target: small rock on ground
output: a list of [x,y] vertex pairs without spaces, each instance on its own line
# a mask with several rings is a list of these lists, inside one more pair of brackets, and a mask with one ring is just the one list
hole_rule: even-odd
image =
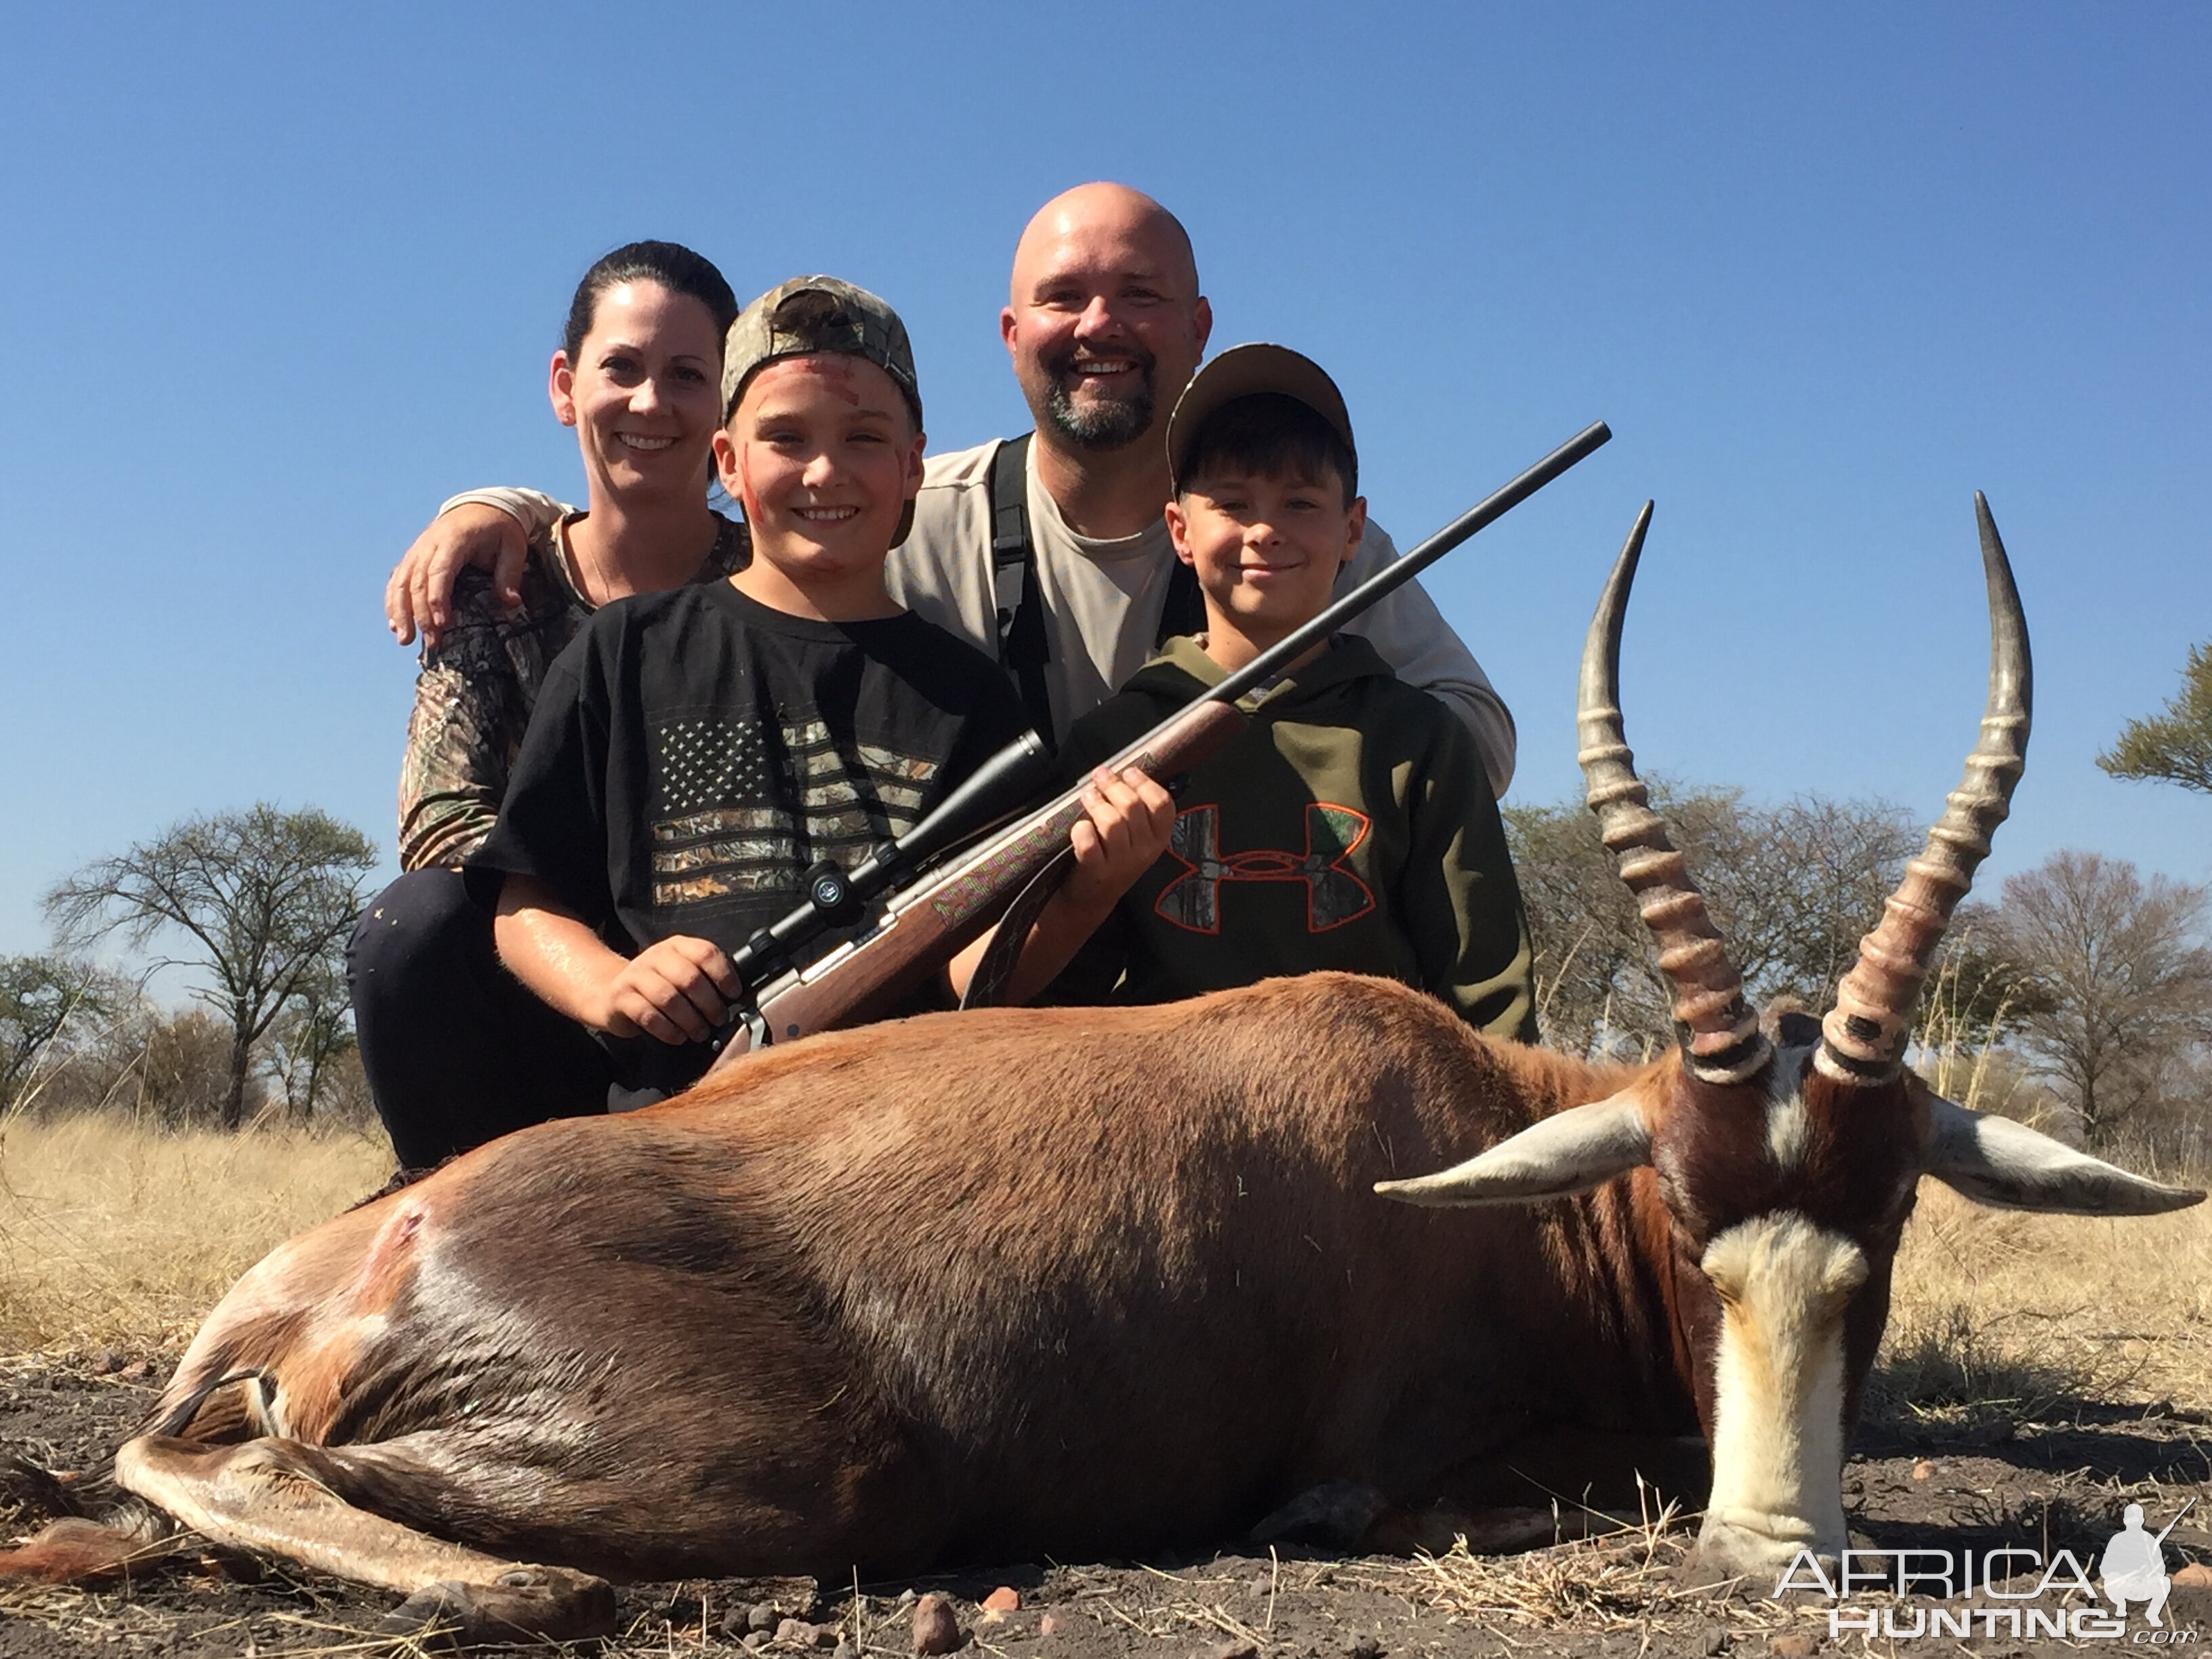
[[923,1596],[915,1604],[912,1622],[912,1652],[928,1656],[948,1655],[958,1649],[963,1638],[951,1609],[944,1598],[933,1593]]
[[982,1607],[1004,1613],[1019,1610],[1022,1604],[1019,1591],[1009,1586],[1000,1586],[985,1597],[981,1604]]
[[1348,1650],[1350,1659],[1382,1659],[1386,1650],[1378,1638],[1371,1633],[1358,1637]]
[[1258,1659],[1259,1648],[1255,1643],[1248,1639],[1232,1639],[1216,1645],[1209,1650],[1208,1659]]
[[1786,1632],[1771,1637],[1768,1644],[1768,1651],[1772,1659],[1812,1659],[1817,1646],[1815,1637],[1803,1632]]

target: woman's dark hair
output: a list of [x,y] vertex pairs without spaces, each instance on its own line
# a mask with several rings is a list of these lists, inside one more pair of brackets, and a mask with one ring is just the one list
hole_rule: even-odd
[[708,308],[714,319],[719,341],[736,319],[740,307],[726,280],[713,263],[696,252],[671,241],[641,240],[621,246],[603,256],[586,273],[575,290],[563,334],[563,348],[573,363],[592,323],[600,296],[614,286],[640,279],[652,279],[673,293],[695,298]]

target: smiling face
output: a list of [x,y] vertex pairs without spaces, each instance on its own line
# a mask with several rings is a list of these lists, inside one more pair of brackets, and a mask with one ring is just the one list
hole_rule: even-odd
[[557,418],[576,429],[591,492],[597,496],[680,495],[688,501],[704,497],[709,447],[717,425],[722,335],[705,303],[642,277],[615,285],[600,295],[589,327],[574,355],[558,350],[553,357],[548,391]]
[[873,362],[842,353],[818,352],[774,360],[751,375],[726,426],[714,436],[714,454],[725,487],[741,503],[750,530],[755,560],[735,580],[741,590],[781,611],[841,619],[888,613],[881,571],[906,506],[920,489],[923,442],[898,384]]
[[1365,505],[1362,498],[1346,502],[1343,483],[1330,468],[1314,476],[1302,468],[1267,475],[1224,465],[1200,472],[1165,509],[1176,552],[1196,574],[1208,615],[1208,652],[1220,660],[1225,646],[1240,663],[1284,637],[1326,607],[1342,564],[1358,550],[1364,530]]
[[1041,435],[1064,448],[1114,451],[1153,431],[1197,367],[1211,324],[1210,310],[1200,293],[1188,242],[1177,222],[1151,198],[1116,185],[1091,185],[1069,191],[1046,205],[1027,228],[1016,252],[1008,306],[1001,313],[1002,335]]

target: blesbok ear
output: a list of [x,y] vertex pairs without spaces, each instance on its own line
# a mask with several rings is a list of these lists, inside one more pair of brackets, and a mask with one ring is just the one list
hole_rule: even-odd
[[2171,1187],[2138,1176],[2080,1152],[2011,1119],[1971,1110],[1941,1097],[1930,1095],[1931,1130],[1923,1170],[1978,1203],[1997,1207],[2099,1216],[2145,1215],[2187,1207],[2206,1198],[2203,1189]]
[[1568,1195],[1591,1188],[1650,1161],[1650,1136],[1637,1100],[1625,1094],[1571,1109],[1539,1122],[1459,1165],[1423,1176],[1375,1183],[1375,1192],[1409,1203],[1437,1206],[1462,1206],[1531,1201]]

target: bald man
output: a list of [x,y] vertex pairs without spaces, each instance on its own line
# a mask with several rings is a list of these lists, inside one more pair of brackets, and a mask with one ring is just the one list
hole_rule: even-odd
[[[1030,437],[929,458],[911,532],[886,567],[891,592],[902,605],[1006,663],[1037,724],[1054,738],[1125,683],[1168,634],[1201,627],[1194,587],[1181,579],[1163,514],[1171,492],[1164,441],[1167,414],[1200,361],[1212,324],[1184,228],[1155,200],[1122,185],[1093,182],[1066,191],[1041,208],[1020,236],[1000,331],[1036,426]],[[524,530],[550,523],[562,508],[535,491],[485,490],[454,498],[396,568],[386,592],[387,618],[403,643],[445,623],[453,580],[465,562],[494,566],[496,589],[512,592],[524,557]],[[1497,794],[1509,786],[1516,757],[1514,722],[1480,667],[1417,584],[1406,585],[1352,623],[1403,679],[1443,699],[1472,730]],[[1371,523],[1339,587],[1355,586],[1397,556],[1389,538]]]

